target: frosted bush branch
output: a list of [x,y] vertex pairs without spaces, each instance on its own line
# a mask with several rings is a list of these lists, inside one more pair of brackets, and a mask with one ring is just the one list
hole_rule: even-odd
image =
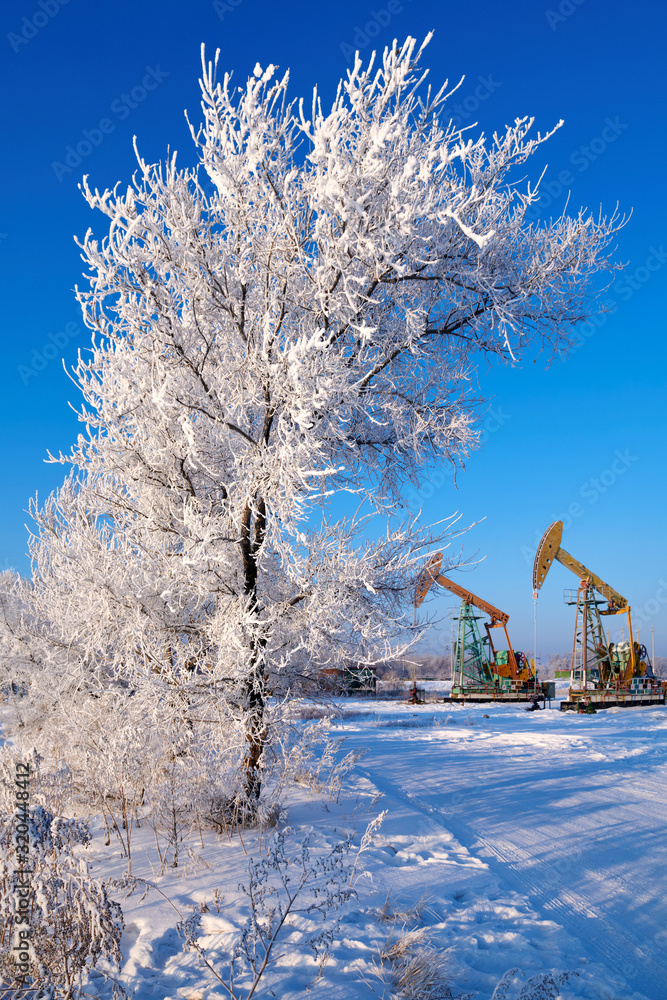
[[80,821],[55,817],[40,805],[29,810],[30,872],[28,894],[20,903],[14,888],[15,872],[18,868],[13,832],[13,817],[4,815],[0,823],[0,975],[6,984],[19,981],[14,952],[15,932],[21,921],[21,910],[29,912],[29,973],[23,973],[33,993],[68,1000],[82,996],[82,984],[86,974],[103,958],[117,964],[121,958],[119,945],[123,928],[122,912],[118,904],[108,898],[105,884],[90,875],[88,862],[76,850],[77,846],[87,846],[91,838],[86,825]]
[[353,886],[359,875],[358,869],[360,860],[362,853],[371,848],[374,842],[375,836],[388,813],[386,809],[370,822],[361,838],[360,845],[356,854],[350,877],[350,886]]
[[492,1000],[510,1000],[514,997],[518,1000],[557,1000],[560,994],[560,987],[579,975],[576,971],[557,973],[539,973],[518,986],[516,984],[516,979],[525,979],[525,973],[517,968],[512,968],[505,973],[497,985],[492,996]]
[[338,924],[330,916],[357,894],[349,884],[353,869],[347,860],[351,845],[350,837],[338,843],[327,853],[315,852],[312,835],[307,835],[296,849],[287,842],[293,830],[286,828],[275,833],[265,856],[249,861],[249,883],[239,887],[248,902],[250,913],[225,968],[200,942],[202,914],[198,911],[177,925],[186,947],[195,950],[201,963],[234,1000],[251,1000],[270,964],[274,947],[283,929],[288,926],[290,917],[298,914],[322,921],[321,929],[310,934],[307,942],[321,968],[332,945]]

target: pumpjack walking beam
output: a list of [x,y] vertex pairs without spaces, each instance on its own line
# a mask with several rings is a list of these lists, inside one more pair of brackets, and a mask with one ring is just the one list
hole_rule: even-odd
[[488,637],[492,660],[496,660],[496,651],[491,635],[491,629],[502,628],[506,639],[511,676],[513,680],[519,680],[521,672],[508,634],[507,625],[509,615],[441,574],[439,572],[443,557],[443,553],[439,552],[434,554],[424,567],[417,582],[414,601],[416,609],[422,604],[432,585],[436,583],[458,596],[464,604],[474,606],[489,616],[490,620],[485,626]]
[[627,614],[630,649],[630,677],[634,674],[636,666],[635,646],[632,632],[631,611],[628,600],[560,546],[563,529],[563,521],[555,521],[549,527],[543,536],[538,546],[535,558],[533,572],[533,588],[535,592],[539,591],[553,562],[558,561],[576,575],[581,581],[600,594],[608,601],[608,607],[599,613],[604,615]]

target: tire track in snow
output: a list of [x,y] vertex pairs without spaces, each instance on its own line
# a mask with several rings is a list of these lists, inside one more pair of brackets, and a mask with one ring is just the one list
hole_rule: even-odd
[[[630,988],[643,994],[646,1000],[655,1000],[664,995],[664,985],[667,980],[667,969],[658,965],[645,945],[632,939],[627,927],[617,928],[604,918],[589,904],[576,893],[564,888],[550,867],[516,846],[504,843],[502,847],[492,843],[457,817],[442,814],[438,809],[416,796],[404,791],[387,777],[381,776],[358,764],[355,770],[378,789],[434,821],[449,833],[453,833],[464,847],[479,858],[480,849],[500,865],[501,871],[495,873],[514,883],[513,888],[536,904],[546,919],[554,919],[603,964],[612,975],[621,973]],[[630,950],[634,951],[637,964],[630,964],[627,956]],[[595,921],[595,940],[591,940],[591,920]]]

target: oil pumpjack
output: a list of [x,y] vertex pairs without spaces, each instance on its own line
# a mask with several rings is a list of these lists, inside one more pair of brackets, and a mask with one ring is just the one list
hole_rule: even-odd
[[[507,629],[509,615],[439,573],[444,554],[437,552],[425,565],[416,584],[414,599],[415,610],[421,605],[433,584],[436,583],[463,599],[458,616],[458,633],[454,656],[454,672],[451,700],[462,701],[531,701],[545,697],[534,670],[525,654],[513,649]],[[507,649],[496,649],[491,632],[499,627],[503,630]],[[481,616],[475,614],[473,608],[482,611],[490,620],[485,625],[486,636],[482,637],[477,623]]]
[[[581,701],[597,708],[665,703],[665,683],[655,678],[646,647],[633,639],[631,609],[626,599],[560,546],[564,522],[556,521],[550,525],[538,545],[533,570],[533,587],[536,597],[553,562],[557,560],[580,579],[578,591],[565,591],[565,603],[576,606],[576,616],[568,700],[561,702],[561,710],[578,709]],[[612,644],[606,636],[602,621],[602,615],[627,615],[628,641]],[[606,602],[606,608],[600,608]]]

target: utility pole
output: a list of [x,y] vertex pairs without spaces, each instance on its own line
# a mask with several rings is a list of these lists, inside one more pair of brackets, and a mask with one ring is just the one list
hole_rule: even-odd
[[587,633],[588,619],[588,610],[589,588],[585,583],[583,588],[584,602],[583,627],[582,646],[583,664],[582,662],[583,684],[584,690],[587,691],[587,669],[588,649],[587,645],[588,639]]
[[537,607],[538,591],[534,590],[533,592],[534,612],[534,650],[533,669],[535,678],[537,678],[537,665],[538,661],[537,644]]

